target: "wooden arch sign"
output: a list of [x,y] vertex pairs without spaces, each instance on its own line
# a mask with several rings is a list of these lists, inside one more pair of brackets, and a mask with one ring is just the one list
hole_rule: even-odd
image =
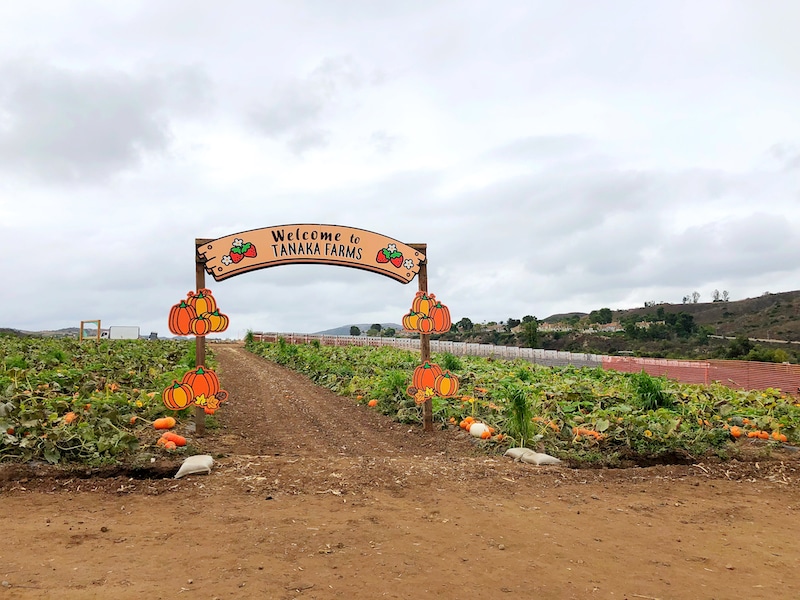
[[408,284],[418,273],[426,258],[422,251],[383,235],[360,229],[335,225],[317,224],[293,224],[251,230],[200,243],[197,248],[198,258],[205,263],[205,270],[218,281],[254,270],[288,264],[323,264],[350,267],[374,272]]
[[[406,284],[418,276],[419,291],[427,293],[427,244],[405,244],[389,237],[362,229],[326,224],[292,224],[250,230],[215,239],[195,239],[196,286],[198,291],[205,288],[205,276],[206,272],[219,281],[250,271],[282,265],[299,264],[322,264],[349,267],[374,272]],[[429,398],[423,405],[424,431],[433,431],[432,405]],[[430,360],[430,335],[423,332],[420,336],[421,359],[423,363]],[[198,336],[196,340],[196,366],[205,364],[205,336]],[[196,410],[197,435],[203,435],[205,428],[205,413],[199,405]]]

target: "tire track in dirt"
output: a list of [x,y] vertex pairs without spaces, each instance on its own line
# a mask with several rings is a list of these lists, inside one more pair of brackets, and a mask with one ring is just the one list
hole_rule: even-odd
[[425,433],[420,426],[399,424],[376,411],[318,386],[305,376],[250,353],[242,345],[215,344],[213,348],[219,366],[217,370],[222,386],[229,394],[229,400],[219,413],[221,426],[218,442],[226,452],[233,454],[258,455],[277,454],[322,457],[333,455],[378,457],[393,456],[474,456],[479,453],[474,444],[451,430],[441,430]]

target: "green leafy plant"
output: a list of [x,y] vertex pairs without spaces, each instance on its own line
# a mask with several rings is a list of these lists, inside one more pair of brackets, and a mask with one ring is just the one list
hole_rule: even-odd
[[532,413],[530,400],[526,389],[522,386],[516,383],[508,382],[502,387],[499,397],[507,402],[506,409],[507,420],[506,425],[509,433],[517,442],[520,447],[525,447],[530,444],[533,434]]
[[664,379],[651,376],[643,370],[641,372],[631,375],[631,382],[636,396],[642,408],[646,410],[655,410],[659,408],[666,408],[672,406],[672,399],[669,393],[665,389],[665,383]]

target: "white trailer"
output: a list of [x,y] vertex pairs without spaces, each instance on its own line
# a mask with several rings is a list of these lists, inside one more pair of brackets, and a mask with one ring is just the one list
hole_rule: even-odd
[[107,339],[139,339],[139,326],[111,326],[108,331],[101,334],[101,337]]

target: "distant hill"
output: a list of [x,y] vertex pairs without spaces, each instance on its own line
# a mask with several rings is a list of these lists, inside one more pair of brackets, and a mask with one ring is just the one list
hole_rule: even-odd
[[697,326],[710,326],[716,335],[729,336],[737,336],[741,335],[752,338],[800,341],[800,290],[780,293],[769,293],[758,297],[735,301],[703,303],[671,304],[660,304],[650,307],[613,311],[614,320],[619,321],[629,316],[637,316],[652,315],[662,308],[665,313],[687,313],[693,316]]
[[[349,335],[352,325],[344,325],[337,328],[316,332],[312,335]],[[392,328],[399,332],[402,328],[402,325],[394,323],[381,323],[383,329]],[[366,332],[370,328],[373,323],[368,323],[364,324],[355,324],[362,332]]]

